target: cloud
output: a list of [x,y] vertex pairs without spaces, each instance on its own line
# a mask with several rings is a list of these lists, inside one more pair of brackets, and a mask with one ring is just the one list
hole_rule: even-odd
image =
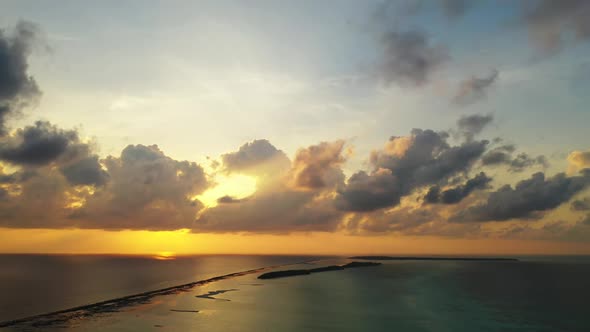
[[572,210],[577,211],[586,211],[590,210],[590,197],[587,197],[580,200],[576,200],[572,202],[571,206]]
[[435,186],[431,187],[424,198],[425,203],[430,203],[455,204],[462,200],[475,190],[488,188],[492,178],[488,177],[484,172],[481,172],[473,178],[467,180],[464,184],[448,189],[441,191],[439,186]]
[[424,224],[438,220],[438,215],[431,209],[420,207],[421,208],[405,207],[399,207],[388,211],[382,210],[369,213],[358,213],[347,219],[343,227],[347,231],[352,234],[397,232],[403,233],[410,230],[418,228]]
[[424,32],[413,30],[404,32],[398,31],[391,31],[387,33],[382,37],[382,41],[384,48],[383,57],[379,67],[379,74],[386,83],[389,84],[394,82],[406,86],[420,86],[426,84],[434,72],[450,59],[447,49],[440,45],[432,45],[428,37]]
[[47,122],[41,121],[37,121],[34,126],[28,126],[22,129],[18,129],[13,136],[3,138],[0,141],[0,160],[6,161],[16,165],[40,166],[48,164],[54,161],[66,153],[69,147],[79,142],[78,132],[71,130],[63,130]]
[[521,172],[531,167],[539,165],[546,169],[549,164],[545,156],[541,155],[534,157],[529,156],[527,153],[519,153],[513,159],[512,155],[516,150],[515,146],[511,144],[506,144],[494,148],[482,156],[482,165],[487,166],[493,166],[504,165],[508,166],[508,170],[512,172]]
[[7,118],[17,112],[23,107],[31,103],[40,95],[40,91],[35,80],[28,73],[28,58],[31,53],[33,45],[37,38],[39,30],[35,24],[24,21],[19,21],[13,30],[9,31],[4,29],[0,30],[0,135],[5,135],[7,131],[6,124]]
[[590,37],[590,22],[587,17],[590,17],[590,2],[583,0],[573,0],[561,1],[544,0],[536,2],[526,10],[523,18],[528,28],[531,40],[535,46],[545,54],[553,54],[558,52],[563,48],[565,39],[571,34],[576,42],[587,41]]
[[226,169],[230,171],[244,171],[260,165],[276,158],[280,158],[282,159],[287,158],[283,152],[277,149],[265,139],[259,139],[245,144],[240,147],[238,151],[230,153],[224,154],[221,158]]
[[343,215],[333,207],[329,198],[318,197],[315,192],[289,190],[285,187],[277,187],[272,191],[257,192],[246,200],[242,200],[231,204],[221,204],[213,208],[208,209],[199,215],[192,227],[194,232],[252,232],[281,233],[297,231],[335,231]]
[[217,199],[217,203],[221,204],[225,204],[238,203],[247,200],[247,198],[241,199],[237,199],[231,196],[227,195],[226,195]]
[[487,126],[493,122],[493,115],[489,114],[485,115],[474,114],[476,115],[461,116],[457,122],[457,126],[459,130],[467,140],[472,140],[474,136],[478,135]]
[[574,173],[582,169],[586,168],[590,168],[590,150],[586,151],[574,151],[569,154],[567,158],[568,164],[568,173]]
[[463,106],[469,105],[486,98],[487,92],[490,88],[497,80],[499,76],[499,70],[493,69],[489,76],[479,78],[474,76],[468,79],[461,82],[458,90],[456,94],[453,98],[453,102],[458,105]]
[[398,180],[389,169],[380,169],[368,175],[365,171],[360,171],[354,174],[349,178],[345,188],[339,191],[335,204],[340,210],[362,212],[371,211],[390,206],[398,205],[403,194]]
[[222,171],[246,174],[257,178],[257,187],[262,188],[275,182],[279,179],[285,177],[291,166],[291,162],[285,153],[275,147],[267,140],[263,139],[259,139],[243,144],[237,151],[221,155],[222,165]]
[[86,198],[86,204],[70,217],[75,220],[78,227],[85,228],[127,229],[170,230],[191,227],[198,211],[202,209],[202,204],[193,198],[209,187],[209,182],[202,167],[193,162],[175,160],[167,156],[155,145],[148,146],[142,145],[129,145],[121,153],[120,157],[108,157],[102,161],[109,176],[109,180],[103,187],[99,188],[91,195]]
[[[340,165],[345,161],[342,152],[345,141],[324,142],[301,149],[297,153],[295,159],[292,163],[283,152],[277,149],[265,139],[242,145],[238,151],[223,155],[222,159],[226,156],[248,156],[248,171],[257,175],[257,191],[246,199],[237,200],[228,196],[219,199],[219,205],[201,212],[193,226],[194,232],[255,232],[278,233],[297,231],[334,231],[344,214],[334,207],[331,193],[334,187],[343,183],[344,177]],[[263,144],[265,150],[273,153],[251,153],[260,150],[252,145]],[[255,170],[251,165],[268,169],[272,167],[272,174]],[[265,158],[254,158],[253,156],[265,155]],[[260,186],[261,177],[264,184]]]
[[511,185],[506,185],[494,192],[490,193],[487,199],[484,203],[471,207],[454,215],[450,220],[457,222],[470,222],[503,221],[519,218],[535,218],[545,211],[553,209],[566,202],[576,194],[586,188],[590,183],[590,170],[585,170],[577,176],[567,177],[564,173],[560,173],[550,178],[545,178],[544,173],[540,172],[533,174],[530,179],[519,181],[513,189]]
[[432,1],[416,0],[394,1],[390,0],[379,3],[375,12],[375,16],[379,19],[385,19],[392,20],[395,18],[399,20],[405,17],[418,15],[423,13],[428,9],[433,9],[437,14],[440,12],[446,16],[446,18],[453,20],[463,17],[474,4],[474,1],[464,0],[444,0]]
[[[488,143],[486,140],[465,142],[457,146],[450,146],[447,141],[448,134],[444,132],[438,133],[431,130],[414,129],[408,138],[392,137],[383,150],[373,152],[370,160],[373,170],[369,173],[362,171],[355,173],[348,181],[345,187],[339,190],[336,204],[340,209],[348,211],[369,211],[399,204],[400,198],[409,194],[415,189],[422,186],[443,183],[451,177],[469,170],[474,163],[484,152]],[[399,144],[394,142],[399,140]]]
[[291,172],[294,186],[303,189],[318,189],[329,186],[339,185],[344,183],[344,175],[340,167],[346,160],[343,154],[343,150],[345,142],[342,140],[331,142],[322,142],[297,151],[292,167]]
[[172,230],[191,227],[198,213],[204,206],[193,198],[204,191],[210,185],[202,168],[194,162],[172,160],[168,157],[156,146],[130,145],[122,151],[120,157],[110,156],[100,161],[96,155],[86,154],[76,159],[62,157],[55,163],[60,167],[48,166],[28,168],[9,174],[0,173],[3,180],[2,187],[8,194],[0,203],[0,225],[7,227],[63,228],[68,227],[118,230],[123,229],[156,230]]
[[457,18],[462,17],[473,4],[473,1],[465,0],[441,0],[441,5],[446,15],[450,18]]
[[102,186],[108,181],[109,175],[102,167],[97,156],[93,155],[82,158],[62,167],[61,172],[72,185],[89,185]]
[[38,169],[35,173],[25,177],[20,177],[18,181],[2,188],[8,193],[0,202],[0,225],[4,227],[25,228],[57,228],[72,227],[73,225],[69,223],[68,216],[70,210],[67,206],[73,202],[70,198],[70,189],[66,179],[57,171],[50,169]]

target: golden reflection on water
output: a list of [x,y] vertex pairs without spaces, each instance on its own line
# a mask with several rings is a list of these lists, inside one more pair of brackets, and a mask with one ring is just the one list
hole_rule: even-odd
[[168,251],[161,251],[163,252],[158,252],[156,255],[152,256],[154,259],[161,260],[171,260],[176,259],[176,255],[174,252]]

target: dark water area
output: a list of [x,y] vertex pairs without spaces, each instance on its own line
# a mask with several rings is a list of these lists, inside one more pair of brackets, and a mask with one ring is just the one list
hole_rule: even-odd
[[[208,331],[501,331],[547,331],[557,332],[590,331],[590,317],[587,302],[590,297],[590,258],[579,256],[518,257],[519,261],[382,261],[382,265],[351,269],[334,270],[275,279],[260,280],[261,271],[204,284],[181,293],[156,297],[143,303],[109,312],[66,320],[57,319],[58,324],[39,324],[32,322],[8,327],[9,331],[142,331],[152,330],[173,331],[203,330]],[[56,287],[70,300],[83,301],[85,297],[105,297],[106,290],[111,293],[132,293],[131,289],[150,288],[182,282],[199,275],[210,276],[257,267],[292,263],[309,259],[305,257],[256,256],[205,256],[157,262],[144,258],[82,257],[81,262],[53,264],[54,260],[69,260],[73,257],[28,258],[36,263],[47,260],[44,264],[25,271],[49,271],[46,284]],[[9,312],[18,312],[17,307],[33,303],[48,307],[63,306],[65,300],[60,298],[60,291],[29,287],[32,281],[37,283],[45,278],[38,275],[23,281],[23,293],[8,289],[11,299],[1,298],[2,316],[7,317]],[[346,264],[352,260],[344,258],[323,258],[318,261],[292,265],[287,269],[317,269],[336,264]],[[2,280],[15,284],[14,276],[7,278],[4,263]],[[58,281],[67,274],[73,274],[66,283]],[[285,270],[284,265],[264,272]],[[69,273],[55,269],[69,266]],[[117,277],[108,271],[119,271]]]
[[64,309],[119,297],[196,281],[224,274],[265,266],[298,262],[309,259],[309,257],[287,256],[188,256],[165,260],[161,257],[102,255],[0,255],[0,322]]

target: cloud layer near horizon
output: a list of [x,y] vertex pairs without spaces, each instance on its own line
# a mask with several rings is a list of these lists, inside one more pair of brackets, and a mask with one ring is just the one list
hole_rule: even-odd
[[[292,158],[265,138],[252,140],[214,160],[220,165],[211,171],[192,161],[172,159],[156,145],[128,145],[117,155],[102,158],[77,130],[65,129],[44,120],[12,130],[6,124],[8,119],[36,102],[42,92],[28,70],[28,60],[39,30],[34,24],[21,21],[12,31],[0,31],[0,130],[0,226],[15,228],[80,228],[114,230],[167,230],[188,229],[194,232],[251,232],[284,233],[298,231],[343,231],[351,233],[399,233],[416,235],[485,236],[495,232],[501,236],[564,236],[575,230],[588,235],[587,199],[582,198],[590,185],[590,151],[573,151],[568,155],[568,173],[546,174],[542,172],[549,164],[544,156],[531,156],[514,145],[481,137],[495,120],[492,114],[472,114],[460,117],[455,127],[448,130],[417,128],[402,136],[392,136],[366,156],[366,167],[346,174],[345,169],[351,146],[347,140],[324,141],[300,148]],[[417,88],[428,84],[436,71],[451,60],[450,51],[419,30],[389,29],[382,34],[382,53],[378,68],[380,77],[385,83]],[[543,36],[543,49],[561,42],[561,35],[572,28],[580,40],[586,40],[585,26],[575,11],[587,12],[587,4],[574,1],[571,6],[554,9],[565,14],[556,18],[546,13],[548,4],[544,1],[526,17],[531,30],[557,31],[558,36]],[[257,191],[247,198],[235,198],[227,194],[218,198],[217,206],[207,207],[196,197],[216,185],[211,179],[217,174],[242,174],[256,178]],[[484,100],[499,77],[499,71],[493,70],[490,75],[462,80],[453,101],[457,105],[465,106]],[[559,224],[543,222],[545,216],[569,204],[577,219]],[[469,7],[465,1],[443,1],[449,19],[463,15]],[[503,172],[510,175],[505,181],[496,175]],[[542,221],[533,230],[530,224]],[[501,225],[493,231],[489,224]]]

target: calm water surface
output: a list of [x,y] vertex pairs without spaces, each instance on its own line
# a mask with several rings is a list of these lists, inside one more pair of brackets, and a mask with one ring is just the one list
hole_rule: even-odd
[[[44,326],[43,331],[70,329],[77,331],[307,331],[590,331],[590,311],[587,304],[590,293],[590,260],[585,257],[526,257],[518,262],[401,261],[387,261],[381,266],[320,273],[304,276],[257,281],[257,273],[205,285],[180,294],[158,297],[149,302],[115,312],[63,323],[58,326]],[[333,259],[297,266],[298,269],[347,262],[343,259]],[[234,257],[224,258],[208,257],[215,266],[214,259],[229,259],[242,266],[253,263],[249,257]],[[14,326],[10,330],[38,331],[36,326]],[[278,257],[265,257],[254,263],[261,263],[265,260],[276,262],[286,259]],[[202,297],[210,292],[217,295]]]

